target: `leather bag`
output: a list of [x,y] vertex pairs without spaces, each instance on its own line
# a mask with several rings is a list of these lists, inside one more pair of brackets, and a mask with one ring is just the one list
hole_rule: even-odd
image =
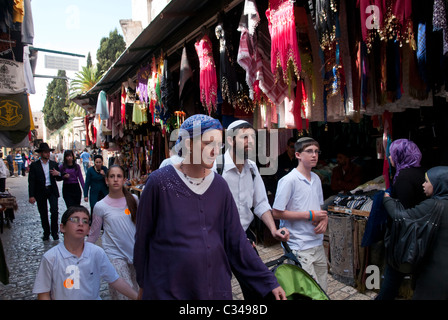
[[390,214],[393,220],[390,230],[385,239],[386,254],[387,262],[394,268],[402,272],[409,273],[416,272],[423,262],[430,247],[431,247],[439,226],[443,210],[443,203],[437,199],[434,209],[422,217],[417,219],[412,219],[407,215],[403,206],[399,201],[394,201],[397,207],[395,211]]

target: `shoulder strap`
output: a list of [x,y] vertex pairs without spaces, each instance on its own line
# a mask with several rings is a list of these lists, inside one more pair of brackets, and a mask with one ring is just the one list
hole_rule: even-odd
[[225,159],[224,154],[221,154],[222,162],[217,161],[217,165],[216,170],[217,168],[217,173],[222,176],[224,165]]

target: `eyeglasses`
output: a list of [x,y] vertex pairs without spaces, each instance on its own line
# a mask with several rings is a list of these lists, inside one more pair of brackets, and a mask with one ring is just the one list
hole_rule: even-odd
[[319,155],[321,154],[321,151],[320,150],[316,150],[309,149],[301,151],[304,152],[310,155],[316,154]]
[[83,224],[89,224],[90,220],[87,218],[72,217],[71,216],[68,220],[72,222],[73,223],[79,224],[80,222],[81,220]]

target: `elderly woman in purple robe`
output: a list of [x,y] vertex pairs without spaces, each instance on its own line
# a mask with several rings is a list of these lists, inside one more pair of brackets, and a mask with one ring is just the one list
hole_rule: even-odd
[[225,300],[232,299],[232,290],[231,286],[232,270],[248,281],[254,289],[264,296],[273,296],[277,299],[286,299],[284,290],[280,287],[273,273],[267,268],[248,242],[240,222],[237,208],[227,184],[222,177],[211,170],[213,163],[222,147],[222,127],[219,121],[205,115],[194,115],[187,119],[180,128],[176,149],[184,159],[181,163],[160,168],[150,175],[141,196],[137,213],[136,236],[134,251],[134,262],[141,299],[160,299],[197,300],[216,299]]
[[[399,200],[403,205],[405,209],[413,208],[426,199],[425,195],[421,186],[425,180],[425,170],[420,164],[422,157],[421,151],[415,143],[407,139],[399,139],[392,142],[389,148],[389,159],[391,164],[395,169],[391,191],[391,197]],[[380,292],[376,298],[378,300],[394,300],[398,294],[399,289],[403,279],[409,272],[402,267],[399,271],[387,264],[384,274],[384,279],[381,287]]]

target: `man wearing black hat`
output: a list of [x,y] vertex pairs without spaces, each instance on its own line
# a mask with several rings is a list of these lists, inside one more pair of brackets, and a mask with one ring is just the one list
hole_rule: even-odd
[[[49,159],[51,151],[55,150],[50,148],[47,143],[41,143],[40,147],[34,151],[40,154],[40,160],[30,163],[28,180],[29,184],[29,201],[32,205],[36,202],[41,219],[42,227],[44,232],[43,239],[44,241],[49,240],[50,233],[55,241],[59,239],[58,232],[58,205],[59,191],[56,181],[62,180],[62,177],[56,162]],[[48,209],[47,200],[50,204],[50,215],[51,227],[48,219]]]

